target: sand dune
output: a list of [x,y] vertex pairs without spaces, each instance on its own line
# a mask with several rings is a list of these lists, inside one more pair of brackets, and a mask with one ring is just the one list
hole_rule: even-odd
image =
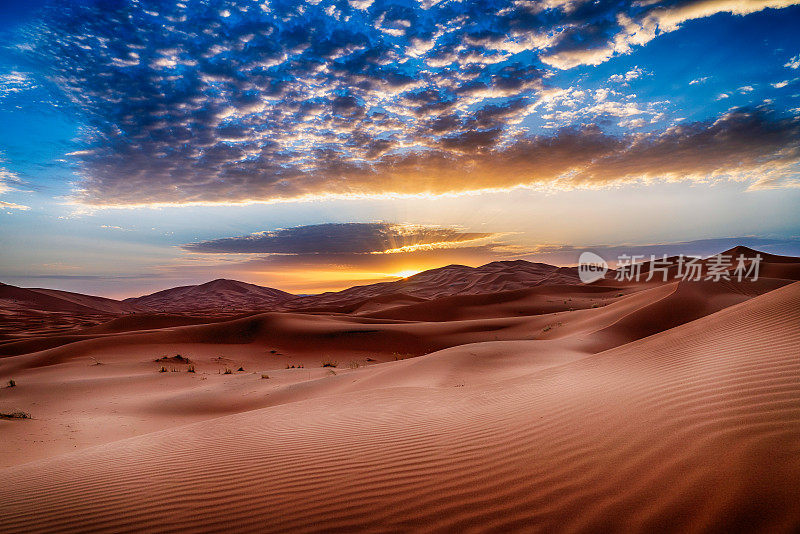
[[204,284],[172,288],[141,297],[125,299],[124,303],[135,306],[140,309],[156,311],[217,310],[231,309],[237,312],[243,310],[262,309],[293,297],[293,295],[276,289],[264,287],[233,280],[218,279]]
[[625,286],[577,285],[541,285],[540,286],[528,289],[471,295],[457,295],[402,305],[396,305],[383,310],[358,309],[357,314],[374,318],[422,321],[450,321],[464,319],[538,315],[595,306],[599,303],[606,303],[631,291]]
[[0,283],[0,342],[20,339],[31,336],[39,336],[73,330],[107,321],[116,315],[135,312],[135,307],[116,300],[56,290],[36,288],[27,289]]
[[[616,349],[498,381],[488,381],[474,371],[461,387],[382,386],[307,399],[179,427],[4,470],[3,502],[14,503],[0,510],[0,524],[13,530],[42,531],[74,528],[122,531],[191,529],[252,531],[397,530],[451,531],[528,529],[574,531],[642,531],[733,530],[792,531],[800,522],[800,461],[800,379],[796,348],[800,335],[800,284],[792,284],[690,323]],[[351,374],[375,374],[381,365]],[[383,365],[409,366],[411,361]]]
[[17,310],[32,310],[62,312],[104,313],[123,313],[137,310],[134,306],[124,304],[116,300],[56,290],[39,288],[27,289],[0,283],[0,300],[5,308],[16,305]]
[[541,285],[564,284],[573,284],[578,282],[577,269],[560,267],[520,260],[494,262],[478,267],[471,267],[460,265],[451,265],[422,272],[401,280],[354,287],[341,291],[301,297],[281,303],[284,309],[323,310],[335,310],[343,306],[351,306],[347,311],[354,311],[353,304],[359,305],[364,301],[387,295],[398,294],[424,299],[431,299],[454,295],[483,294],[518,290]]
[[[800,525],[800,360],[800,282],[792,282],[797,259],[774,257],[763,268],[782,277],[765,277],[757,282],[575,283],[569,272],[509,262],[476,269],[452,266],[422,277],[417,294],[357,287],[337,300],[329,293],[306,309],[240,314],[138,313],[118,316],[102,324],[0,343],[0,378],[16,380],[16,387],[0,387],[0,413],[30,412],[33,419],[0,418],[0,531],[251,531],[255,532],[452,531],[631,532],[741,531],[794,532]],[[423,293],[424,284],[442,285],[455,273],[468,277],[459,294]],[[256,289],[225,283],[199,291],[251,298]],[[82,306],[88,302],[71,296],[63,306]],[[58,295],[37,293],[38,307]],[[321,303],[336,310],[312,312]]]

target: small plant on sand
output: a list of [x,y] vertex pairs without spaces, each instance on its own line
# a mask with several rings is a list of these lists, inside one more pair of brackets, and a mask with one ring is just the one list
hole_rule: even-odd
[[163,356],[154,360],[155,362],[160,363],[185,364],[191,363],[190,359],[179,354],[174,355],[176,356]]
[[237,370],[237,372],[243,372],[245,371],[243,367],[244,366],[240,366]]
[[322,362],[322,367],[333,367],[333,368],[337,367],[338,363],[338,362],[330,360],[327,360]]
[[190,373],[194,373],[196,372],[195,367],[194,365],[191,365],[187,368],[187,372]]
[[361,363],[355,360],[351,360],[347,365],[349,369],[356,369],[360,367],[361,367]]
[[261,379],[269,379],[269,375],[265,374],[261,374]]
[[17,385],[15,380],[14,379],[10,379],[8,382],[8,387],[15,387]]
[[232,370],[229,368],[225,368],[223,374],[228,375],[228,374],[232,374]]
[[166,373],[168,371],[166,367],[165,366],[161,366],[159,370],[160,373]]
[[31,414],[23,411],[16,411],[7,413],[0,412],[0,419],[32,419]]

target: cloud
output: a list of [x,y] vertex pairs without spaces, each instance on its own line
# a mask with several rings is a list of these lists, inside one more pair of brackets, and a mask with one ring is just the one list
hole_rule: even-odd
[[453,248],[466,245],[474,246],[487,239],[497,237],[497,234],[465,232],[457,228],[437,226],[380,223],[329,223],[260,232],[244,236],[225,238],[183,245],[184,250],[197,253],[318,255],[387,254]]
[[798,0],[707,0],[669,1],[662,2],[654,1],[636,2],[632,4],[642,9],[635,10],[603,11],[564,29],[556,46],[542,56],[544,62],[560,69],[569,69],[581,65],[598,65],[617,55],[629,53],[634,47],[644,45],[659,35],[676,31],[687,21],[709,17],[721,13],[729,13],[733,15],[745,15],[771,8],[778,9],[798,4]]
[[[0,167],[0,194],[16,190],[18,186],[22,185],[23,181],[18,174],[4,167]],[[3,161],[2,155],[0,155],[0,163],[4,162]]]
[[0,100],[10,95],[33,89],[36,85],[31,76],[26,73],[17,71],[11,71],[1,74],[0,75]]
[[28,210],[31,208],[29,206],[21,205],[0,200],[0,209],[12,209],[26,211],[24,210]]
[[[557,183],[561,187],[585,183],[583,176],[609,159],[631,160],[633,146],[672,138],[670,131],[635,133],[646,120],[659,116],[659,110],[607,94],[592,105],[564,110],[546,108],[551,70],[598,63],[633,50],[661,33],[677,30],[683,22],[723,12],[739,15],[796,3],[776,0],[743,2],[716,0],[619,3],[572,1],[427,2],[423,5],[368,0],[260,3],[230,0],[188,0],[184,2],[151,2],[145,10],[138,2],[57,2],[36,32],[33,53],[87,124],[84,146],[70,153],[80,176],[74,200],[90,206],[166,205],[287,201],[311,198],[443,194]],[[545,126],[557,131],[551,137],[531,136],[523,121],[544,110]],[[741,166],[733,153],[711,171],[715,175],[739,172]],[[785,162],[794,145],[771,147],[782,153],[758,153],[763,162]],[[601,133],[594,124],[610,125],[631,128],[617,137]],[[619,75],[619,87],[645,74],[637,67]],[[594,184],[643,177],[627,175],[601,177]],[[681,174],[680,163],[675,162],[671,180]],[[589,154],[569,152],[590,146]],[[766,146],[754,139],[758,151]]]
[[[10,170],[0,166],[0,194],[4,194],[8,192],[20,190],[18,188],[24,183],[20,176],[16,173]],[[29,206],[9,202],[0,200],[0,208],[3,209],[30,210]],[[4,160],[1,153],[0,155],[0,162],[1,164]]]
[[[164,167],[181,169],[180,162],[167,157],[140,162],[133,153],[118,165],[135,165],[141,174],[127,173],[124,181],[110,175],[94,176],[86,200],[95,203],[184,203],[188,201],[212,202],[224,199],[228,202],[281,201],[314,198],[459,194],[472,191],[505,190],[521,187],[554,187],[562,189],[581,187],[600,187],[627,182],[726,179],[749,180],[759,187],[769,183],[791,185],[797,182],[796,167],[800,160],[800,129],[797,118],[781,116],[767,109],[734,109],[714,120],[681,124],[664,131],[616,136],[605,133],[594,125],[562,128],[551,136],[522,136],[505,145],[497,143],[497,130],[477,130],[455,137],[446,138],[439,146],[426,150],[387,154],[367,164],[360,164],[326,153],[313,170],[268,168],[260,160],[246,161],[234,155],[233,160],[186,168],[178,175],[164,172]],[[177,180],[190,172],[204,176],[204,180]]]
[[645,74],[643,70],[639,67],[635,67],[624,74],[616,74],[609,77],[609,81],[616,83],[625,83],[641,77]]

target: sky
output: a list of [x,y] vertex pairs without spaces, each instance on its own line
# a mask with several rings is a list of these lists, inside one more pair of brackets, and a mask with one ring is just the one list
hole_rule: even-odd
[[710,254],[723,245],[744,241],[772,252],[800,252],[800,0],[584,1],[580,0],[444,1],[317,0],[296,2],[254,0],[104,1],[0,1],[0,281],[28,287],[50,287],[116,297],[135,296],[169,287],[227,277],[304,294],[387,280],[451,263],[478,265],[500,259],[525,259],[570,265],[583,247],[608,251],[659,246]]

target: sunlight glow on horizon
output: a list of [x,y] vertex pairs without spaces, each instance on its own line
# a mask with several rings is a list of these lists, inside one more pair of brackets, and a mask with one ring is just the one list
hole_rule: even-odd
[[153,1],[83,2],[48,0],[5,10],[0,25],[7,46],[0,47],[0,241],[0,281],[27,287],[47,287],[95,294],[129,296],[225,277],[304,294],[395,280],[447,265],[480,266],[496,260],[535,259],[558,265],[575,264],[575,249],[749,237],[795,243],[800,235],[800,46],[797,36],[800,0],[597,3],[578,9],[570,2],[521,3],[513,0],[486,3],[452,2],[319,2],[271,3],[269,11],[248,0]]
[[407,269],[409,270],[405,270],[394,273],[390,276],[394,276],[402,278],[407,278],[421,272],[420,270],[412,269]]

